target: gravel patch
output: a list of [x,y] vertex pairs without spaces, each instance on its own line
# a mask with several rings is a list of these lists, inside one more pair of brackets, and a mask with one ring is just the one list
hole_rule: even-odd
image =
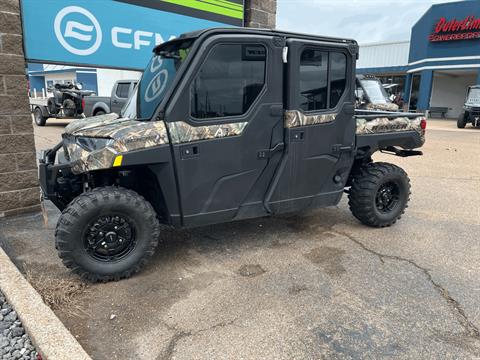
[[7,302],[3,294],[0,291],[0,359],[5,360],[15,360],[19,359],[26,360],[36,360],[41,359],[34,347],[29,337],[25,332],[25,330],[15,311]]

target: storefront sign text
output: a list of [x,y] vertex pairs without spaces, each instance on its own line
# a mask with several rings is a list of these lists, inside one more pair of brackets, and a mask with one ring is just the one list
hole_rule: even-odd
[[446,41],[463,40],[480,39],[480,17],[472,16],[468,16],[461,20],[458,20],[454,18],[450,20],[444,17],[440,18],[438,22],[435,24],[434,33],[429,35],[429,41],[434,42]]

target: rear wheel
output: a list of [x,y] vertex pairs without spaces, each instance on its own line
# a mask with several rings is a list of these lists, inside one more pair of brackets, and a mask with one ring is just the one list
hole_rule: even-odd
[[102,187],[83,194],[74,199],[63,212],[58,222],[55,234],[56,240],[56,246],[60,257],[65,265],[81,276],[91,281],[108,281],[126,278],[141,270],[148,260],[153,255],[158,242],[160,227],[155,211],[149,202],[135,192],[124,188],[112,187]]
[[34,120],[37,126],[44,126],[46,123],[47,118],[45,117],[44,116],[40,108],[36,107],[34,111]]
[[96,111],[94,116],[97,116],[106,114],[105,111],[101,110],[97,110],[99,111]]
[[468,114],[466,113],[461,113],[457,121],[457,128],[465,128],[466,124],[467,124]]
[[410,182],[408,176],[402,168],[392,164],[379,162],[367,164],[361,167],[359,171],[354,174],[352,180],[352,185],[349,194],[349,203],[350,209],[355,217],[363,223],[369,226],[378,227],[384,227],[392,225],[399,219],[404,212],[408,204],[410,192]]

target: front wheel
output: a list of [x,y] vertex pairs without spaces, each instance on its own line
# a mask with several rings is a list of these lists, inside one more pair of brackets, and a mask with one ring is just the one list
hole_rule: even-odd
[[461,113],[458,119],[457,120],[457,128],[465,128],[465,127],[467,123],[468,115],[467,113]]
[[364,224],[373,227],[384,227],[392,225],[399,219],[404,212],[408,204],[410,193],[410,180],[404,170],[397,166],[389,163],[377,162],[379,163],[370,163],[361,167],[359,171],[354,174],[351,182],[352,184],[349,194],[349,207],[354,216]]
[[160,227],[155,211],[149,202],[135,192],[124,188],[114,187],[102,187],[82,194],[72,201],[62,214],[57,224],[55,235],[57,249],[60,257],[66,266],[82,277],[91,281],[110,281],[129,277],[141,270],[148,260],[153,255],[158,242]]
[[47,118],[44,116],[40,108],[36,107],[34,111],[34,120],[37,126],[44,126],[46,123]]

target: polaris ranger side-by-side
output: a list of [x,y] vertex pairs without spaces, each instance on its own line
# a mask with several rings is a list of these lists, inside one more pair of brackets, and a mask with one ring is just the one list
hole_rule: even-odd
[[470,86],[468,89],[465,103],[463,107],[463,110],[459,117],[457,121],[457,128],[464,128],[469,122],[475,127],[480,127],[480,85],[475,86]]
[[[65,130],[62,142],[42,156],[39,170],[42,193],[62,211],[55,233],[58,252],[65,265],[91,281],[107,281],[127,277],[138,271],[154,253],[162,224],[177,227],[191,227],[298,211],[303,209],[336,205],[346,191],[349,195],[349,204],[354,216],[366,225],[380,227],[392,225],[403,214],[410,196],[410,184],[406,172],[393,164],[372,162],[372,154],[378,150],[401,156],[422,155],[416,148],[423,146],[426,123],[423,115],[362,110],[355,115],[355,66],[359,47],[356,41],[275,31],[239,28],[235,29],[212,29],[187,34],[158,46],[139,83],[120,115],[109,114],[72,122]],[[63,150],[67,162],[59,163],[56,153]]]

